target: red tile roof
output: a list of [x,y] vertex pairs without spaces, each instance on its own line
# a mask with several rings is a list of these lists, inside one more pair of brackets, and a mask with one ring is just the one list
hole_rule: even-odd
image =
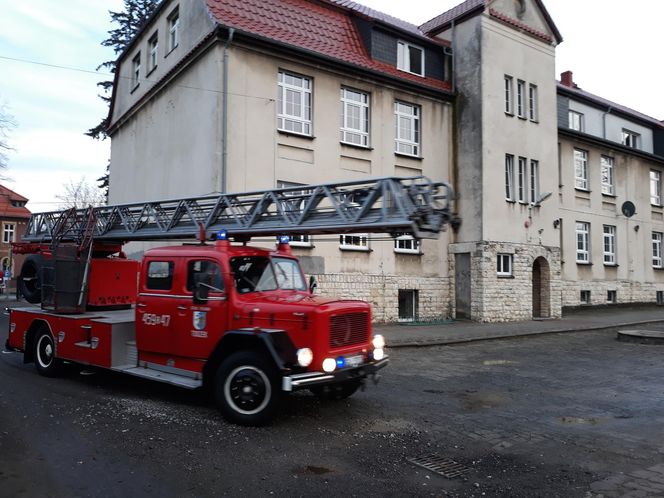
[[257,37],[279,42],[318,55],[327,57],[365,69],[391,76],[437,90],[450,91],[451,87],[449,82],[426,77],[425,78],[398,70],[392,65],[372,59],[365,49],[359,33],[350,13],[353,9],[343,6],[343,2],[334,2],[334,5],[304,0],[245,0],[241,1],[225,0],[206,0],[207,6],[217,23]]
[[16,207],[12,206],[12,201],[28,202],[28,199],[5,187],[0,184],[0,216],[4,217],[19,218],[30,218],[31,212],[25,207]]

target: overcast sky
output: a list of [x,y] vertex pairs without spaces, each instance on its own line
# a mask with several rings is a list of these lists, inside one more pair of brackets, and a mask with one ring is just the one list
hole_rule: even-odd
[[[108,110],[98,96],[96,83],[108,76],[93,73],[98,64],[113,57],[110,50],[99,46],[110,28],[108,11],[122,9],[123,0],[0,0],[0,101],[7,104],[18,125],[11,138],[16,150],[10,157],[9,175],[13,181],[5,182],[8,187],[31,199],[28,207],[35,212],[57,208],[55,196],[62,193],[64,184],[85,178],[92,183],[105,172],[109,151],[108,141],[99,142],[86,137],[83,132],[98,124]],[[569,69],[581,88],[659,119],[664,119],[664,98],[660,95],[664,84],[664,65],[659,51],[661,23],[664,18],[664,3],[660,0],[543,0],[565,41],[557,49],[556,74]],[[458,4],[461,0],[363,0],[363,4],[418,25]]]

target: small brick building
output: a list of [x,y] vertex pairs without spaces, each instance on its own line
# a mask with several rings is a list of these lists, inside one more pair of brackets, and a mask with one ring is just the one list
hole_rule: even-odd
[[16,242],[20,241],[30,217],[31,213],[26,207],[28,199],[0,184],[0,267],[2,270],[2,275],[4,278],[5,271],[9,269],[11,277],[8,281],[2,280],[2,288],[3,292],[13,292],[16,287],[16,279],[17,273],[20,269],[25,255],[13,255],[11,249],[11,242]]

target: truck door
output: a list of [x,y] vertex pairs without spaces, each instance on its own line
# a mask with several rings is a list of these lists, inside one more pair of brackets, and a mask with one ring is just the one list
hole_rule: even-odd
[[165,258],[161,259],[146,260],[141,279],[136,307],[136,337],[137,349],[142,352],[149,352],[166,354],[171,352],[173,348],[174,315],[176,310],[176,298],[173,293],[176,258]]
[[[221,266],[217,261],[200,257],[193,257],[186,260],[186,285],[178,301],[173,354],[190,358],[207,359],[220,339],[227,329],[228,309],[227,296]],[[205,303],[194,303],[194,294],[197,285],[204,285],[208,292],[208,296]]]

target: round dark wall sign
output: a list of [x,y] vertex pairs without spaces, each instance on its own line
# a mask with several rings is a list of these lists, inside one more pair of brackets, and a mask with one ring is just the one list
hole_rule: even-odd
[[627,218],[632,217],[635,213],[635,205],[630,201],[626,201],[621,205],[621,210],[624,216],[629,217]]

